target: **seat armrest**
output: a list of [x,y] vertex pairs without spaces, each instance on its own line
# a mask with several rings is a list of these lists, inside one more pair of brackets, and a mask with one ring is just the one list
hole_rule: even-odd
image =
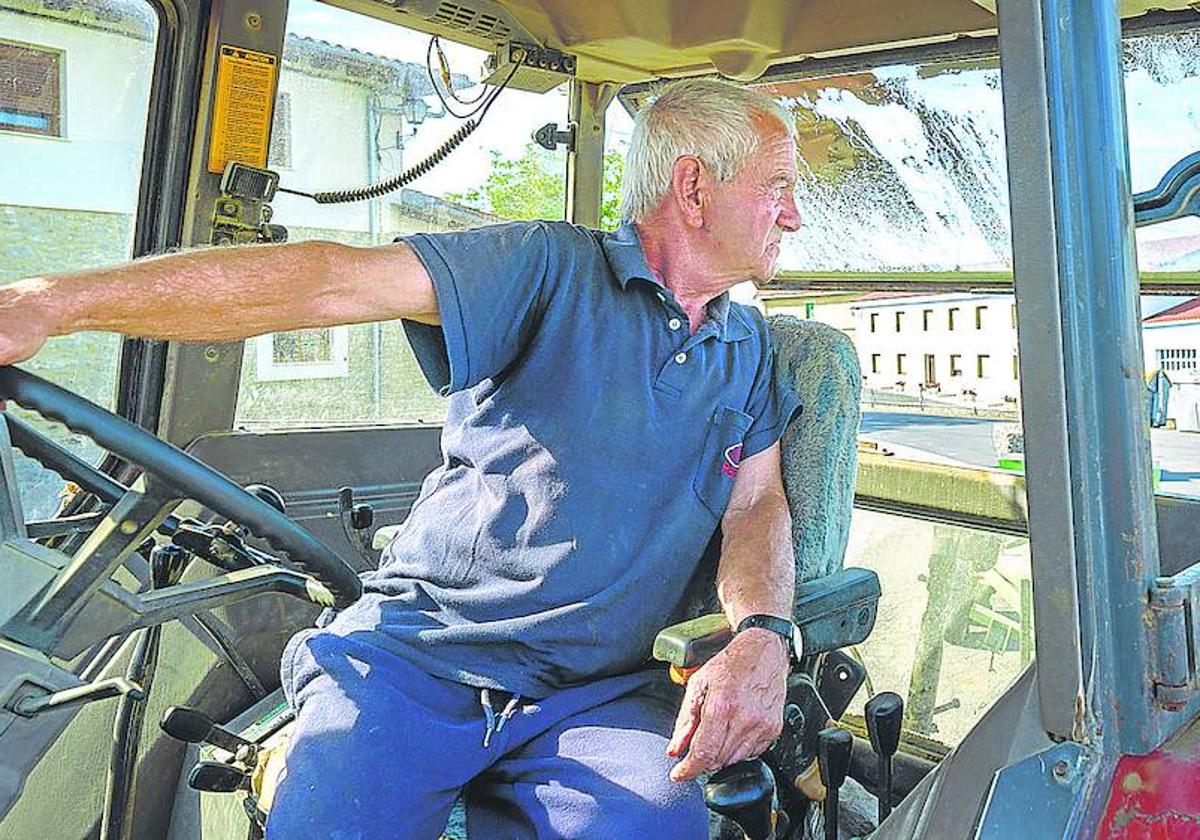
[[[881,589],[877,574],[869,569],[847,568],[824,577],[799,584],[796,588],[794,618],[803,639],[803,655],[813,655],[859,643],[866,639],[874,626]],[[733,636],[724,614],[711,614],[673,625],[662,630],[655,639],[652,652],[654,658],[682,669],[698,667],[722,649]]]

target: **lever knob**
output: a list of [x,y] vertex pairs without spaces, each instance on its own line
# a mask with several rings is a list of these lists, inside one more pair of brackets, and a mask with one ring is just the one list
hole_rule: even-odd
[[203,761],[196,764],[189,773],[188,780],[188,785],[195,790],[218,793],[226,793],[238,790],[247,782],[248,776],[245,772],[225,763],[214,761]]
[[715,773],[704,787],[705,801],[710,809],[736,822],[750,840],[770,840],[773,836],[772,810],[775,787],[773,776],[764,762],[757,758],[731,765]]
[[254,747],[250,742],[216,724],[204,714],[194,709],[178,706],[173,706],[167,709],[159,727],[170,736],[188,743],[208,743],[221,748],[232,754],[237,754],[240,749]]
[[826,840],[838,840],[838,810],[839,790],[845,779],[849,769],[853,739],[849,731],[835,727],[829,727],[818,732],[818,766],[822,780],[826,786],[826,796],[822,810]]
[[878,818],[880,825],[891,813],[893,792],[892,759],[898,748],[903,718],[903,699],[895,692],[883,692],[870,699],[865,706],[864,713],[871,745],[877,756],[877,780]]
[[873,750],[879,755],[890,757],[896,753],[900,738],[903,714],[903,699],[895,692],[882,692],[869,700],[864,708],[868,733]]
[[829,727],[820,731],[818,737],[818,762],[822,780],[828,789],[836,790],[842,786],[848,772],[853,739],[849,731],[836,727]]

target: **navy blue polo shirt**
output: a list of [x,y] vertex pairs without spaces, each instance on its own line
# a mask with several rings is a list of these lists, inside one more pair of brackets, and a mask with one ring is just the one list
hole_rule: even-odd
[[773,381],[767,324],[758,311],[721,297],[709,303],[707,319],[693,336],[683,309],[649,271],[633,225],[605,234],[564,223],[531,222],[406,238],[434,280],[442,326],[404,323],[410,341],[429,383],[449,398],[440,465],[428,477],[403,527],[365,582],[366,595],[334,621],[335,632],[373,630],[377,640],[436,676],[536,698],[589,679],[634,670],[647,659],[656,631],[680,618],[681,601],[730,497],[740,461],[776,443],[800,402]]

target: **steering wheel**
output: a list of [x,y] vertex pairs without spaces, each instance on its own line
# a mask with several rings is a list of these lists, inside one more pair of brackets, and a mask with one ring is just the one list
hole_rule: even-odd
[[[330,548],[279,511],[193,457],[122,418],[62,388],[15,367],[0,367],[0,400],[10,400],[91,439],[112,454],[138,466],[185,497],[193,499],[218,514],[248,529],[329,589],[339,610],[359,599],[363,585],[353,570]],[[37,445],[57,455],[58,463],[77,462],[77,458],[51,439],[35,432]],[[37,459],[37,452],[25,453]]]

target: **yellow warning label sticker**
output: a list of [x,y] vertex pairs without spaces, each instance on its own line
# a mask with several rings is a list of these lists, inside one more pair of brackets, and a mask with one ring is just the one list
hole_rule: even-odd
[[208,161],[208,172],[221,173],[230,160],[264,168],[267,162],[273,101],[272,96],[277,68],[277,56],[222,44],[220,50],[216,87],[214,112]]

